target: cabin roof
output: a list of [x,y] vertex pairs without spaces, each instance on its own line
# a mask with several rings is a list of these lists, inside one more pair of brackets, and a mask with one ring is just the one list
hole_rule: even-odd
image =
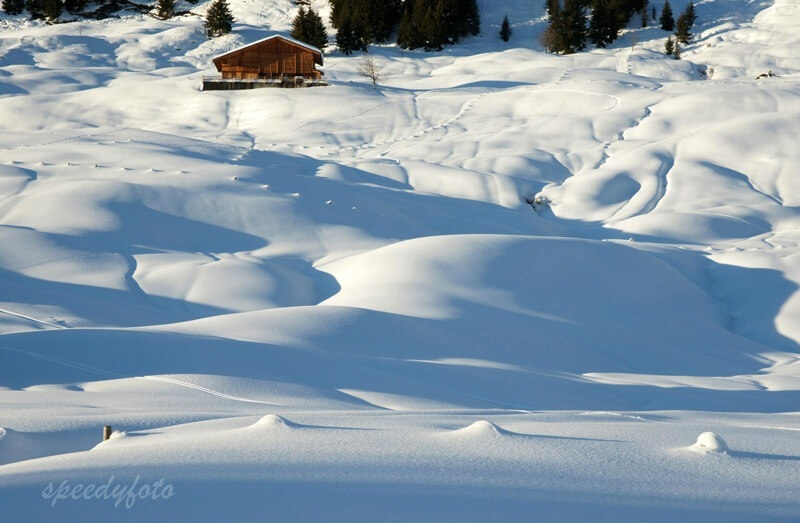
[[303,48],[317,55],[319,65],[323,65],[323,56],[322,51],[318,48],[290,37],[278,34],[276,34],[257,41],[238,47],[227,52],[217,56],[212,59],[215,63],[219,59],[243,50],[247,48],[267,42],[276,39],[280,39]]

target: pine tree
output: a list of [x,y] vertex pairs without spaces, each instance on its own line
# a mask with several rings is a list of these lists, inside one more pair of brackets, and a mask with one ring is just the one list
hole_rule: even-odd
[[441,38],[443,43],[454,43],[460,38],[469,34],[469,24],[466,18],[465,5],[463,0],[434,0],[431,4],[431,16],[437,17],[441,26]]
[[654,22],[655,21],[657,17],[657,12],[656,7],[654,4],[651,8],[651,18]]
[[469,35],[475,36],[480,34],[480,12],[476,0],[463,0],[464,12]]
[[669,37],[668,37],[665,43],[665,54],[669,56],[673,55],[675,48],[675,44],[671,36]]
[[402,10],[402,4],[400,0],[360,0],[365,3],[366,17],[366,22],[370,36],[370,40],[377,43],[388,42],[391,38],[395,29],[400,21]]
[[[573,53],[584,48],[588,35],[586,24],[586,7],[582,0],[565,0],[562,8],[557,1],[548,5],[550,16],[550,24],[543,36],[545,46],[548,51],[557,53],[568,54]],[[597,28],[597,34],[601,34],[600,23],[598,17]]]
[[619,32],[618,16],[613,11],[607,0],[596,0],[594,6],[589,26],[589,39],[595,46],[603,48],[618,38]]
[[87,4],[87,0],[64,0],[64,7],[68,12],[73,13],[78,13],[84,10]]
[[214,0],[207,12],[206,17],[205,27],[207,35],[211,38],[230,33],[232,24],[234,20],[228,5],[227,0]]
[[388,42],[393,34],[396,27],[400,21],[403,10],[403,4],[401,0],[330,0],[331,10],[330,19],[331,25],[338,30],[344,21],[343,12],[347,10],[353,28],[360,27],[359,31],[364,33],[364,44]]
[[[461,38],[480,33],[480,14],[476,0],[407,0],[404,4],[396,41],[400,47],[412,49],[421,47],[427,50],[441,50],[444,45],[456,42]],[[340,2],[344,0],[335,0]]]
[[509,22],[507,15],[506,15],[503,20],[501,27],[500,34],[501,39],[505,42],[509,41],[512,34],[512,29]]
[[26,7],[31,16],[32,19],[40,19],[44,18],[43,9],[44,11],[44,4],[43,0],[26,0]]
[[566,45],[563,51],[566,54],[574,53],[585,48],[585,45],[588,38],[588,33],[586,23],[586,7],[582,0],[565,0],[562,16],[563,27],[565,31],[565,41]]
[[329,0],[330,5],[331,9],[329,17],[329,21],[333,28],[338,29],[339,26],[338,19],[340,8],[342,4],[342,0]]
[[157,0],[157,16],[162,19],[169,19],[173,17],[175,13],[175,0]]
[[648,8],[647,2],[645,0],[645,3],[640,12],[641,28],[645,28],[649,25]]
[[62,0],[44,0],[43,5],[42,11],[45,18],[49,21],[54,21],[58,19],[61,15],[63,10],[63,4]]
[[403,11],[397,35],[397,43],[401,48],[410,49],[421,47],[421,38],[419,34],[419,29],[413,25],[413,12],[415,5],[415,0],[406,0],[404,4]]
[[353,25],[350,17],[345,18],[340,18],[339,25],[336,36],[336,45],[343,54],[350,55],[357,49],[357,43],[355,40],[353,29]]
[[547,0],[546,5],[547,9],[548,21],[553,22],[555,18],[557,18],[560,11],[560,5],[559,0]]
[[672,55],[675,60],[680,60],[681,58],[681,52],[680,47],[678,42],[675,42],[674,47],[674,49]]
[[306,26],[305,31],[307,40],[302,40],[323,51],[328,44],[328,35],[321,17],[310,7],[306,14],[305,21]]
[[421,28],[421,34],[423,41],[423,48],[427,51],[441,50],[448,39],[444,30],[442,18],[438,9],[441,5],[435,0],[417,0],[416,6],[414,12],[414,24]]
[[306,18],[306,12],[305,8],[301,6],[292,23],[291,36],[293,38],[300,41],[307,42],[307,32],[308,24]]
[[661,26],[661,30],[670,31],[670,32],[674,30],[674,24],[675,24],[672,10],[668,0],[665,0],[664,4],[659,21]]
[[353,16],[353,12],[348,4],[343,4],[339,16],[339,26],[336,37],[336,41],[340,51],[347,55],[351,54],[355,51],[367,51],[367,32],[362,20]]
[[21,14],[25,7],[25,3],[24,0],[2,0],[2,5],[3,11],[9,15],[16,15]]
[[690,1],[686,8],[684,12],[688,20],[690,28],[694,26],[696,21],[695,5],[691,0]]
[[676,39],[678,42],[686,44],[691,40],[692,36],[690,32],[690,24],[688,19],[685,13],[682,13],[679,17],[676,23]]

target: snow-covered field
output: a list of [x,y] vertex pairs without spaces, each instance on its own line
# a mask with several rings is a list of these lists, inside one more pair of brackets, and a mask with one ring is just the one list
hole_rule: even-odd
[[[705,0],[698,3],[696,37],[678,62],[662,56],[665,31],[632,27],[611,48],[558,57],[542,52],[536,38],[545,26],[542,1],[482,0],[483,34],[436,54],[374,47],[387,78],[376,92],[357,72],[359,57],[326,56],[327,88],[202,93],[201,76],[213,73],[211,56],[289,27],[297,7],[289,0],[232,0],[234,33],[207,41],[199,15],[160,21],[143,15],[51,25],[0,16],[0,521],[799,521],[800,510],[800,5],[789,1]],[[508,45],[495,36],[506,12],[515,30]],[[101,444],[101,426],[109,424],[119,433]],[[111,491],[135,483],[138,498]],[[178,6],[202,15],[208,4]],[[85,494],[106,484],[108,496]],[[327,19],[327,1],[313,1]]]

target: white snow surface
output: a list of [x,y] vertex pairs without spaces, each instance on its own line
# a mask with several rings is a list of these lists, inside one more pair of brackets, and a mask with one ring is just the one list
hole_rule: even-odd
[[[145,15],[51,25],[0,15],[0,521],[797,521],[800,517],[800,52],[800,5],[789,0],[701,0],[693,39],[678,62],[662,55],[665,32],[633,22],[614,45],[565,57],[544,53],[536,39],[546,25],[542,0],[481,0],[483,33],[437,53],[370,47],[386,77],[376,91],[358,72],[358,60],[328,48],[324,68],[330,88],[202,92],[201,76],[216,73],[210,58],[272,34],[286,34],[298,7],[290,0],[230,0],[236,20],[232,34],[208,41],[201,23],[209,2],[178,4],[193,13],[164,22]],[[54,498],[61,485],[99,485],[169,483],[174,495],[115,507],[115,499]],[[509,44],[496,37],[506,12],[515,31]],[[115,429],[111,439],[101,443],[102,425]],[[327,20],[327,1],[311,0]]]

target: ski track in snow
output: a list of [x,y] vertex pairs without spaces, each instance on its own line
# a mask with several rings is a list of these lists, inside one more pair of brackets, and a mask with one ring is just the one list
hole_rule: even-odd
[[0,314],[4,314],[26,320],[35,323],[39,325],[56,329],[64,329],[69,328],[65,326],[53,323],[46,321],[27,315],[9,310],[8,309],[0,308]]
[[180,386],[208,394],[225,399],[239,402],[260,404],[277,406],[281,404],[257,400],[240,397],[227,394],[205,387],[181,380],[159,376],[142,376],[135,379],[154,381]]

